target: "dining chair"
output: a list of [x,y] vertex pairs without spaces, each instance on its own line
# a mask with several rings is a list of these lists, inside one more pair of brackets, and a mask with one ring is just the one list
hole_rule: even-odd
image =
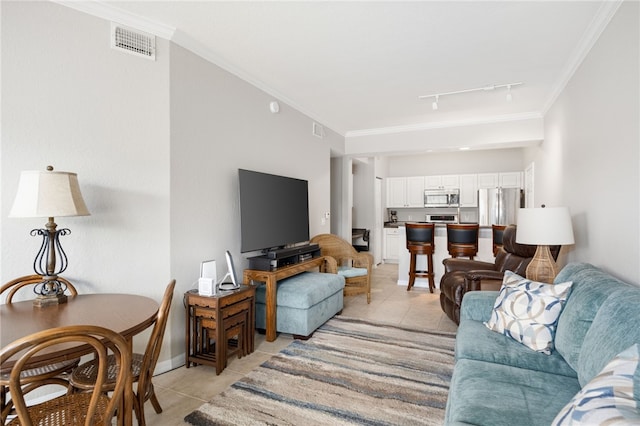
[[[167,286],[144,354],[134,353],[132,357],[132,381],[138,385],[134,395],[134,408],[139,425],[145,426],[144,403],[149,399],[158,415],[162,412],[162,408],[155,394],[152,378],[160,352],[168,318],[176,282],[172,280]],[[71,393],[84,392],[93,389],[99,370],[97,360],[90,360],[74,369],[70,378]],[[114,385],[118,369],[116,364],[110,360],[108,372],[107,385]]]
[[[119,334],[103,327],[83,325],[76,325],[49,329],[35,333],[17,340],[0,349],[0,365],[8,365],[12,360],[11,373],[8,380],[2,379],[2,386],[8,386],[17,415],[7,425],[86,425],[109,425],[124,394],[125,386],[131,371],[131,356],[128,342]],[[96,380],[91,392],[62,395],[31,406],[26,405],[24,388],[50,379],[46,374],[25,376],[21,373],[29,368],[29,362],[36,362],[37,357],[46,356],[48,347],[74,342],[90,346],[95,353],[97,369]],[[108,363],[110,359],[118,366],[113,385],[106,386]]]
[[[42,378],[38,382],[25,387],[23,391],[27,393],[37,388],[46,384],[54,384],[62,386],[68,386],[68,382],[64,376],[70,372],[80,363],[80,358],[75,358],[24,370],[21,374],[25,378],[32,376],[37,376]],[[20,277],[8,282],[0,287],[0,296],[5,295],[5,304],[11,305],[14,297],[19,290],[31,285],[35,285],[43,281],[41,275],[29,275]],[[0,424],[4,424],[9,415],[15,414],[14,405],[11,400],[7,399],[8,386],[0,385]],[[72,296],[77,296],[77,289],[66,279],[58,277]],[[11,371],[12,370],[0,367],[0,381],[4,382],[8,382]]]

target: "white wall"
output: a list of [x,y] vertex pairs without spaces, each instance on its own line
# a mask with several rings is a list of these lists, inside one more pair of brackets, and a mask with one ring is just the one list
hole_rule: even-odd
[[525,168],[523,148],[512,148],[508,149],[499,149],[444,152],[437,152],[424,154],[389,156],[387,163],[387,176],[397,177],[408,176],[420,176],[450,174],[485,173],[521,171]]
[[[311,122],[306,116],[282,103],[279,114],[269,112],[270,96],[183,48],[171,44],[171,271],[180,284],[180,292],[189,289],[197,278],[200,261],[207,259],[217,259],[218,275],[224,275],[224,250],[231,250],[239,273],[249,265],[240,251],[240,224],[237,169],[241,168],[304,179],[309,181],[310,236],[330,232],[330,223],[322,220],[324,212],[330,212],[330,148],[327,142],[340,137],[326,128],[326,139],[318,139],[311,134]],[[171,328],[175,334],[184,334],[184,311],[176,309]],[[184,342],[174,339],[173,355],[184,352]]]
[[[53,165],[56,169],[77,172],[83,194],[92,216],[56,219],[60,227],[70,227],[73,233],[62,240],[71,264],[64,275],[78,286],[79,293],[137,293],[159,300],[170,278],[177,278],[176,294],[158,370],[178,366],[184,354],[184,313],[181,294],[195,282],[202,259],[221,258],[225,249],[231,250],[240,271],[247,265],[239,250],[237,167],[246,168],[307,179],[310,185],[311,234],[330,231],[329,221],[321,225],[321,214],[330,210],[330,149],[343,144],[343,138],[326,128],[324,140],[311,136],[312,120],[282,104],[280,114],[270,114],[268,104],[272,99],[263,92],[181,48],[158,38],[156,62],[113,50],[109,46],[110,22],[49,2],[2,2],[2,106],[0,248],[0,282],[31,273],[31,265],[41,242],[29,235],[30,229],[43,226],[47,219],[7,219],[14,198],[20,171]],[[135,342],[137,351],[145,348],[143,336]]]
[[73,282],[80,293],[129,293],[142,294],[159,300],[170,278],[169,225],[169,70],[168,43],[158,39],[158,54],[155,62],[109,49],[110,23],[49,2],[2,2],[2,138],[1,281],[5,282],[16,277],[33,273],[32,264],[40,243],[39,239],[29,236],[30,229],[43,227],[47,219],[8,218],[21,170],[44,170],[50,163],[56,170],[76,172],[91,217],[55,218],[59,228],[68,227],[73,233],[60,239],[69,258],[69,266],[64,276]]
[[2,281],[32,272],[31,266],[40,242],[29,236],[30,229],[44,226],[46,219],[8,218],[21,170],[44,170],[50,163],[56,170],[77,172],[86,203],[92,215],[88,217],[56,218],[59,227],[69,227],[73,233],[61,239],[71,264],[64,275],[77,284],[80,292],[128,292],[161,297],[169,276],[169,235],[165,232],[169,227],[169,77],[168,43],[158,40],[158,60],[154,62],[109,49],[110,23],[49,2],[2,2],[2,186]]
[[590,262],[621,278],[637,284],[640,280],[640,251],[639,168],[640,123],[639,50],[639,2],[624,2],[608,26],[545,117],[545,141],[538,149],[527,149],[527,162],[535,161],[535,204],[560,205],[568,206],[571,210],[576,243],[568,255],[568,260]]

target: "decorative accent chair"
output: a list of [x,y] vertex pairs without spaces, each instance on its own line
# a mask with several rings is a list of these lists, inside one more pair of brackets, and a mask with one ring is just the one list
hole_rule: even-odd
[[[137,384],[134,401],[134,409],[140,426],[145,426],[144,409],[144,402],[150,400],[157,414],[163,411],[155,394],[152,379],[153,374],[160,352],[168,318],[176,282],[173,280],[167,285],[155,323],[144,354],[133,353],[132,362],[132,381]],[[98,360],[94,359],[78,366],[73,372],[70,379],[70,384],[74,391],[86,392],[94,388],[99,370]],[[118,371],[114,359],[110,357],[109,362],[108,376],[106,386],[110,388],[116,386],[116,375]]]
[[329,256],[335,259],[337,263],[337,273],[345,278],[344,296],[363,294],[367,294],[367,303],[371,302],[371,270],[373,266],[373,256],[366,252],[357,252],[353,246],[345,240],[333,234],[319,234],[311,239],[309,242],[319,244],[322,256]]
[[[0,363],[7,365],[10,359],[15,358],[8,381],[2,379],[1,384],[8,387],[17,415],[7,425],[65,425],[69,424],[102,425],[111,424],[111,420],[123,397],[126,383],[131,373],[131,358],[128,342],[119,334],[102,327],[84,325],[54,328],[35,333],[15,341],[0,350]],[[90,392],[62,395],[28,407],[23,394],[32,389],[49,383],[49,375],[27,375],[22,374],[26,366],[50,347],[68,342],[74,342],[90,346],[96,357],[96,363],[101,372],[105,373],[110,359],[117,366],[112,385],[105,386],[106,374],[99,374]]]
[[[503,235],[503,247],[499,248],[494,263],[464,259],[447,258],[443,260],[445,271],[440,283],[440,303],[443,310],[457,325],[460,320],[460,308],[464,294],[469,291],[488,290],[495,290],[500,288],[505,271],[509,270],[525,277],[527,267],[536,252],[537,246],[520,244],[516,243],[516,225],[510,225],[505,228]],[[560,246],[551,246],[552,255],[556,260],[560,250]]]
[[[433,254],[435,249],[434,238],[434,223],[406,223],[405,227],[406,231],[406,246],[410,254],[409,279],[407,291],[410,291],[414,284],[416,277],[424,277],[428,278],[429,286],[429,290],[432,294],[435,287],[434,279]],[[423,255],[427,256],[427,270],[417,270],[416,265],[417,255]]]

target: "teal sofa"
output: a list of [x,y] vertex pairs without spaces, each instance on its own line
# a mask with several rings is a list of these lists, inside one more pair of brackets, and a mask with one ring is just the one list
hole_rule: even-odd
[[[590,264],[575,263],[565,266],[556,278],[555,283],[573,281],[573,286],[558,320],[554,343],[555,347],[550,356],[534,351],[505,335],[489,330],[484,324],[490,317],[498,292],[488,291],[467,292],[462,300],[460,325],[457,333],[455,355],[456,359],[445,416],[445,425],[479,425],[504,426],[550,425],[563,407],[617,355],[635,343],[640,343],[640,287],[625,283]],[[637,385],[632,391],[637,411],[640,390]],[[633,380],[638,383],[639,370],[635,369]]]

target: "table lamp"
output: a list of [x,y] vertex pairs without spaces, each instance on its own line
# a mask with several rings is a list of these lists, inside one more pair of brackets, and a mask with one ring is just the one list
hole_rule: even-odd
[[543,207],[539,208],[523,208],[519,209],[517,220],[516,242],[521,244],[538,245],[535,254],[526,270],[526,278],[539,282],[552,283],[560,270],[551,255],[549,245],[566,245],[574,243],[571,219],[569,211],[567,207],[547,208]]
[[[83,216],[90,215],[83,199],[75,173],[53,171],[53,166],[48,166],[46,171],[22,171],[15,200],[8,217],[20,217],[24,218],[39,217],[49,217],[44,229],[35,229],[30,232],[32,236],[39,235],[43,237],[42,244],[33,264],[35,273],[41,276],[42,281],[34,286],[34,291],[37,295],[33,305],[44,306],[66,302],[67,297],[64,293],[67,285],[60,281],[58,275],[65,271],[67,267],[67,257],[62,247],[59,239],[60,235],[71,234],[69,229],[56,229],[57,225],[54,221],[54,216]],[[60,260],[57,268],[56,259]]]

